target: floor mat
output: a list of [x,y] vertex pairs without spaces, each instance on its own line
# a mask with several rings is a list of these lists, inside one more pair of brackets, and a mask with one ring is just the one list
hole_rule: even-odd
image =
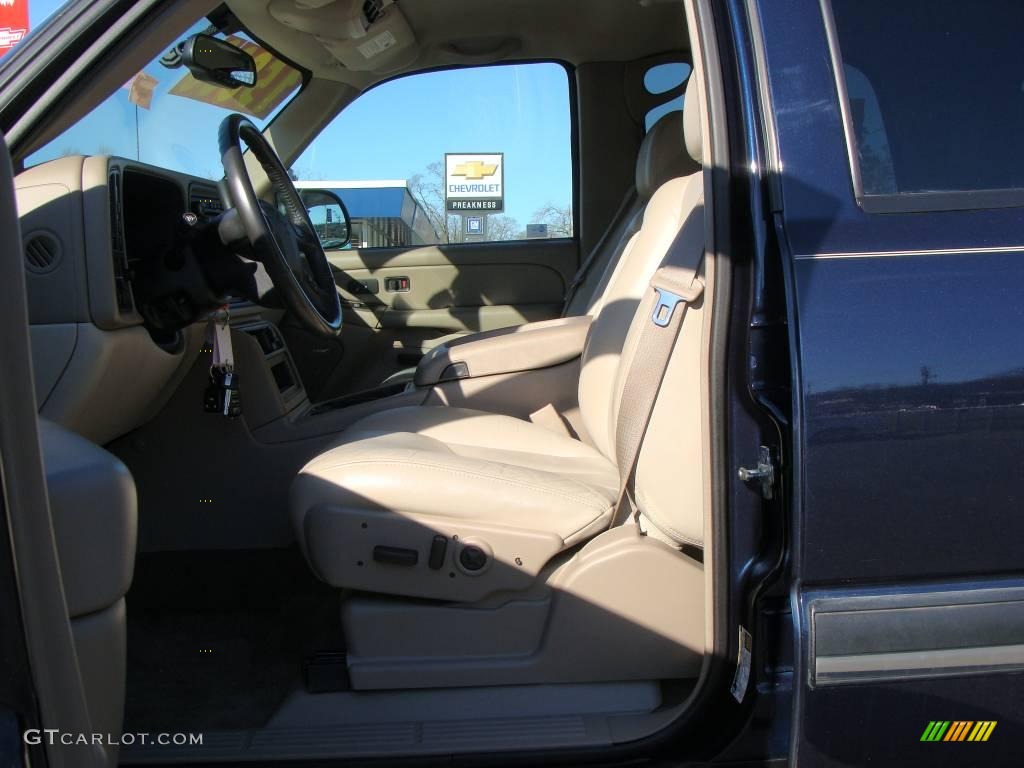
[[132,732],[260,727],[271,717],[291,689],[300,683],[302,656],[318,650],[339,650],[343,643],[337,592],[314,578],[297,549],[283,550],[229,551],[142,554],[137,559],[133,585],[127,597],[128,637],[125,730]]

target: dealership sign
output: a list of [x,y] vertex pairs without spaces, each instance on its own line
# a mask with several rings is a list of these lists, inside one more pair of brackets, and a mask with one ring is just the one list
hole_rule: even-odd
[[498,213],[504,211],[503,153],[476,154],[458,153],[447,153],[445,157],[445,192],[446,210],[450,213]]
[[24,38],[28,31],[29,26],[28,5],[28,0],[0,0],[0,57]]

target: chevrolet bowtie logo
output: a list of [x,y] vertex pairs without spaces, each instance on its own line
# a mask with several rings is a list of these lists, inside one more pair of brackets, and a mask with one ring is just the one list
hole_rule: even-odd
[[494,175],[498,167],[497,164],[487,164],[477,160],[457,164],[452,173],[453,176],[462,176],[468,180],[479,180]]

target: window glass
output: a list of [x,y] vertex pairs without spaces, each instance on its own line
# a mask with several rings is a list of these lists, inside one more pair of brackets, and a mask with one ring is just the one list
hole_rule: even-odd
[[863,188],[872,190],[871,194],[891,194],[897,192],[895,177],[884,121],[873,89],[865,75],[847,63],[844,67],[851,116],[858,139],[858,152]]
[[1019,36],[1024,28],[1024,4],[1016,0],[994,0],[973,4],[943,0],[902,0],[896,3],[879,0],[831,0],[849,102],[849,112],[856,144],[853,151],[860,167],[865,195],[1010,189],[1024,187],[1024,60]]
[[343,199],[352,219],[353,247],[362,248],[564,237],[573,237],[571,122],[568,79],[565,67],[549,63],[494,66],[423,73],[392,80],[366,92],[344,109],[294,162],[291,170],[300,187],[330,189]]
[[213,179],[223,177],[218,145],[218,128],[224,117],[234,112],[246,114],[261,130],[301,88],[303,74],[240,32],[224,36],[212,27],[205,18],[178,37],[179,42],[196,33],[212,34],[248,51],[256,63],[256,85],[251,88],[227,88],[197,81],[184,66],[170,68],[160,61],[167,52],[163,52],[91,112],[57,137],[26,158],[26,167],[68,155],[112,155],[141,161],[172,170]]
[[664,95],[664,99],[648,111],[645,117],[645,130],[649,131],[666,113],[683,110],[683,87],[690,74],[692,69],[690,64],[682,62],[671,62],[653,66],[645,73],[644,80],[645,89],[652,95]]

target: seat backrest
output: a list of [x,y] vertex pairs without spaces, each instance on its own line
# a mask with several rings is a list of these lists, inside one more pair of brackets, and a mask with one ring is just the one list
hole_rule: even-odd
[[[594,319],[584,352],[579,387],[579,404],[588,439],[606,456],[615,462],[615,436],[622,392],[646,318],[636,312],[654,273],[671,246],[686,249],[696,268],[702,261],[704,239],[703,172],[663,183],[652,197],[645,211],[641,228],[631,240],[605,292],[602,306]],[[700,356],[703,327],[703,300],[688,308],[638,459],[633,496],[651,533],[674,544],[703,544],[703,482],[693,483],[693,476],[702,477],[703,456],[702,397]],[[689,86],[684,103],[684,129],[686,149],[698,164],[702,159],[701,102],[697,86]],[[687,496],[685,505],[680,504],[680,496]]]
[[595,315],[600,308],[604,294],[618,264],[622,262],[627,244],[640,228],[646,207],[657,190],[670,179],[689,175],[700,169],[685,149],[683,137],[683,112],[676,110],[665,115],[647,132],[638,151],[634,185],[628,200],[616,213],[588,260],[585,276],[564,309],[564,316]]

